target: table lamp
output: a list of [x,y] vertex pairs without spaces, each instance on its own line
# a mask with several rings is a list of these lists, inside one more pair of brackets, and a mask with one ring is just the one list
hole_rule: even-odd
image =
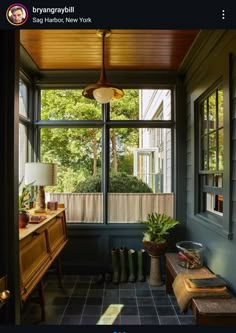
[[25,183],[26,185],[32,183],[33,183],[33,186],[38,186],[38,190],[36,198],[35,211],[35,213],[45,213],[46,209],[45,199],[45,195],[44,186],[52,186],[57,184],[57,164],[53,163],[30,162],[29,162],[25,164]]

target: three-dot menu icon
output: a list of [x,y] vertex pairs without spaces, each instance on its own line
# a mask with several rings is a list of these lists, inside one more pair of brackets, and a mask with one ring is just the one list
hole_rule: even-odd
[[225,18],[225,11],[226,10],[222,9],[222,20],[226,19]]

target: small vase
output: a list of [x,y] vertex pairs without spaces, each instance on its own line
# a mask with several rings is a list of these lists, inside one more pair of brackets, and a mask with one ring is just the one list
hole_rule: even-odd
[[29,214],[27,213],[19,213],[19,228],[25,228],[26,226],[29,222]]

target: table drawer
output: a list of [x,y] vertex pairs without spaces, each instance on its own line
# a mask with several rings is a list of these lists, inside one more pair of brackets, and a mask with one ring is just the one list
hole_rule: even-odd
[[28,242],[21,248],[20,253],[20,257],[21,279],[21,283],[24,290],[27,289],[28,285],[31,284],[34,277],[40,274],[40,270],[46,263],[50,261],[50,254],[48,248],[47,235],[47,231],[46,229],[39,233],[37,232],[33,233]]
[[50,252],[53,254],[57,249],[57,248],[61,246],[61,244],[64,244],[66,239],[65,224],[64,220],[63,215],[58,215],[57,217],[53,219],[52,223],[48,226],[48,240]]

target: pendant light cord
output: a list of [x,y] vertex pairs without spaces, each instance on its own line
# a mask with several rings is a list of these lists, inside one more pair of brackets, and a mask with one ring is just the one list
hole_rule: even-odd
[[105,83],[106,81],[105,64],[105,41],[106,33],[107,32],[103,31],[102,36],[102,66],[100,76],[99,83]]

